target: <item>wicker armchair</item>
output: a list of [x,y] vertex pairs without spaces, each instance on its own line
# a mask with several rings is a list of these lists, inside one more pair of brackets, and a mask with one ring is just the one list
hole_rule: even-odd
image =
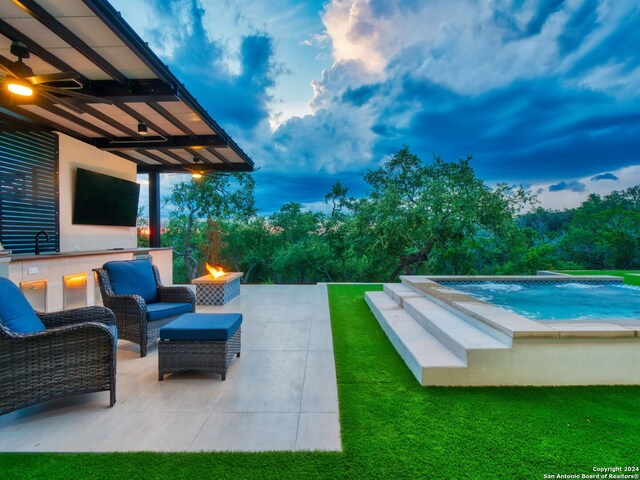
[[[14,330],[6,317],[0,318],[0,415],[51,399],[78,394],[110,390],[110,406],[116,403],[116,340],[113,332],[115,319],[111,311],[103,307],[90,307],[46,314],[34,312],[18,288],[7,279],[0,279],[1,300],[11,299],[10,309],[17,304],[39,324],[40,331],[20,332]],[[5,302],[2,314],[8,309]]]
[[[146,356],[148,345],[158,340],[160,328],[181,315],[185,313],[195,312],[195,295],[192,290],[186,287],[163,287],[157,267],[144,260],[107,262],[101,269],[93,269],[97,274],[104,305],[113,311],[115,315],[119,338],[138,344],[140,348],[140,357]],[[115,286],[111,277],[114,273],[114,267],[132,267],[133,270],[127,270],[129,286]],[[144,291],[146,287],[147,294],[150,288],[157,295],[153,302],[146,301]],[[150,267],[152,272],[146,276],[145,270]],[[143,284],[153,282],[152,287]]]

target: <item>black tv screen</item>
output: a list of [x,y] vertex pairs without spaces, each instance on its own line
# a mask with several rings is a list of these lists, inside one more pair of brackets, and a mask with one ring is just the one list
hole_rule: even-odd
[[137,213],[140,185],[134,182],[78,168],[76,174],[73,219],[74,224],[121,226],[132,227],[136,226]]

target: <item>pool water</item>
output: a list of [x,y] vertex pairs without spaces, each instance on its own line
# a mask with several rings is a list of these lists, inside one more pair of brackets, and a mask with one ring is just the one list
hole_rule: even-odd
[[440,284],[467,294],[486,302],[502,307],[533,320],[634,320],[640,320],[640,287],[616,283],[578,282],[537,282],[508,283],[490,282],[439,282]]

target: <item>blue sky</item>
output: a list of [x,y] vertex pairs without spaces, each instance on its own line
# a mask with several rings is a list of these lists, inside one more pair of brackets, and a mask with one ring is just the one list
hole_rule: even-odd
[[500,182],[527,185],[547,208],[575,207],[591,193],[605,193],[640,183],[640,4],[635,0],[486,0],[333,0],[329,1],[261,0],[110,0],[117,9],[222,126],[256,162],[257,202],[261,213],[268,214],[287,201],[297,201],[311,208],[321,208],[323,196],[338,179],[355,195],[363,193],[362,172],[377,165],[404,145],[427,161],[435,152],[450,160],[473,155],[475,172],[489,184]]

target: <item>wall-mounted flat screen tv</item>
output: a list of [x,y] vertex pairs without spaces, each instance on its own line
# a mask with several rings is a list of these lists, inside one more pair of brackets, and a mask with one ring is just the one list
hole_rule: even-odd
[[120,226],[134,227],[136,224],[140,185],[134,182],[78,168],[76,174],[73,216],[73,224]]

